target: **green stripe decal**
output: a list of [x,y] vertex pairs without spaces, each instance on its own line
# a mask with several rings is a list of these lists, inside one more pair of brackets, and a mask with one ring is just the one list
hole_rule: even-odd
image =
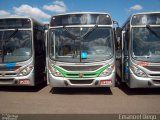
[[[67,71],[60,67],[53,65],[55,66],[51,66],[53,67],[60,72],[61,72],[62,75],[67,78],[93,78],[97,77],[106,69],[111,65],[108,64],[104,66],[93,72],[91,71],[87,72],[89,71]],[[82,74],[84,75],[80,77],[80,74]]]

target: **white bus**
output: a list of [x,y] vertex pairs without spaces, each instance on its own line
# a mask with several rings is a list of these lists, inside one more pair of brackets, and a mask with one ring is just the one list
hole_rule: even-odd
[[122,72],[121,73],[122,81],[126,83],[131,88],[145,88],[160,87],[160,12],[148,12],[146,13],[142,13],[134,14],[130,17],[129,18],[122,28],[122,51],[121,68],[120,68]]
[[47,71],[48,81],[52,87],[110,87],[115,85],[115,45],[115,37],[112,18],[108,13],[90,12],[81,12],[77,13],[69,13],[56,15],[51,17],[49,28],[49,37],[47,45],[47,61],[48,59],[47,66]]
[[10,17],[8,18],[0,18],[0,85],[19,86],[34,86],[44,81],[45,59],[45,37],[44,26],[38,22],[29,17]]

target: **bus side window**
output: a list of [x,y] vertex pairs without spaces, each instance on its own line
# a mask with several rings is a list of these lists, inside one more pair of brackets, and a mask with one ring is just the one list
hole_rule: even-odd
[[36,29],[34,31],[34,37],[35,41],[33,42],[35,42],[34,47],[35,45],[35,51],[38,56],[42,55],[44,53],[44,49],[45,49],[43,44],[44,38],[45,40],[44,35],[44,31],[43,31]]
[[124,38],[125,38],[124,43],[124,55],[127,56],[128,56],[128,52],[129,42],[129,30],[126,30],[126,32]]
[[160,25],[160,18],[157,18],[156,23],[158,25]]
[[115,36],[116,44],[115,42],[116,48],[116,50],[121,50],[121,41],[122,29],[119,27],[117,27],[115,31]]

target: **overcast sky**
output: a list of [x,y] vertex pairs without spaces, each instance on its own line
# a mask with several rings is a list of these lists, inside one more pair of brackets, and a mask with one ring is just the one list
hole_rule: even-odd
[[29,16],[33,17],[38,20],[44,22],[49,22],[49,20],[52,15],[69,12],[105,12],[110,13],[113,19],[116,20],[122,25],[129,16],[134,13],[145,12],[156,11],[160,11],[160,0],[0,0],[0,17],[17,16]]

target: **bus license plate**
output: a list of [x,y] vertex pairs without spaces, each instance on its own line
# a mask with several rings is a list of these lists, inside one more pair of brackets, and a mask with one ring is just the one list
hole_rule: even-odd
[[100,85],[107,85],[112,83],[112,81],[110,80],[101,80],[100,83]]
[[30,81],[28,80],[20,80],[19,83],[22,84],[30,84]]

